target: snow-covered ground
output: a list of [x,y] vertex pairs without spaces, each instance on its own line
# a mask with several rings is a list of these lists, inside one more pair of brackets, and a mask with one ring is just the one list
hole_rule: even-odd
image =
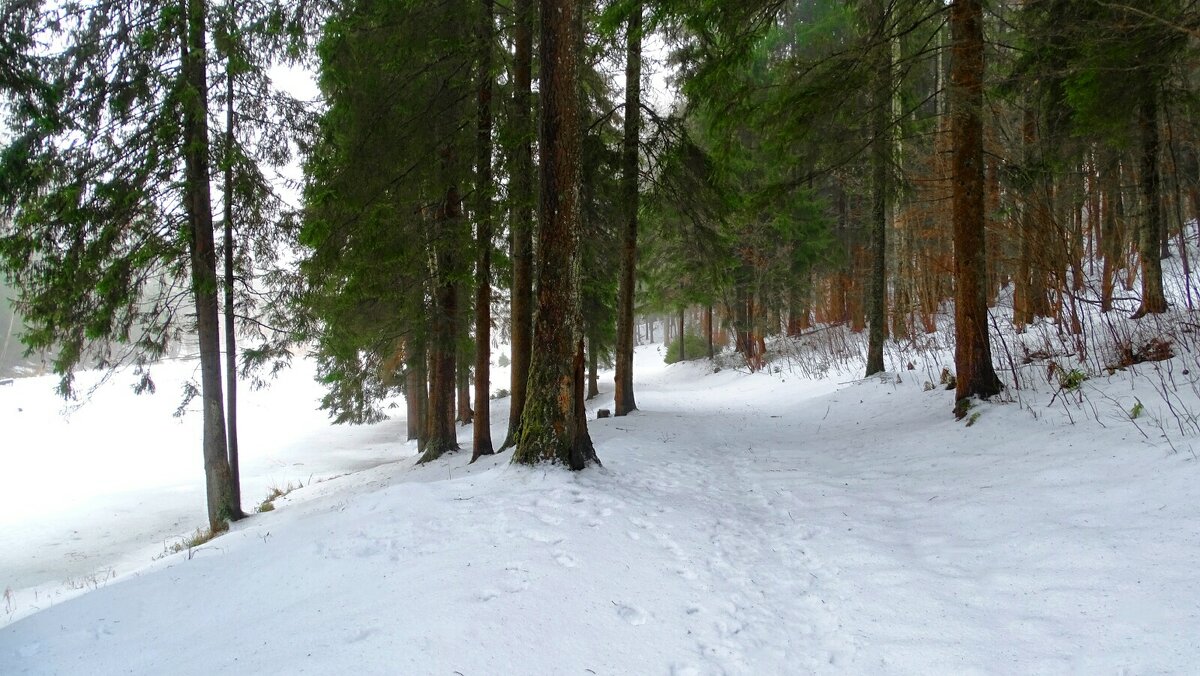
[[[924,388],[934,363],[868,380],[711,370],[699,362],[663,367],[658,345],[639,348],[636,365],[639,413],[589,425],[604,467],[579,472],[511,467],[508,453],[468,466],[466,453],[418,468],[398,418],[369,428],[330,428],[311,404],[319,392],[301,367],[288,383],[263,392],[243,416],[258,438],[245,446],[279,449],[248,462],[247,504],[270,482],[358,471],[306,486],[197,551],[167,556],[135,572],[120,564],[117,579],[0,628],[0,673],[402,673],[407,674],[1186,673],[1200,663],[1200,467],[1185,436],[1161,439],[1173,415],[1153,393],[1157,378],[1126,371],[1084,382],[1085,404],[1052,402],[1052,390],[1021,392],[1019,401],[979,405],[971,426],[950,417],[951,393]],[[68,570],[74,550],[94,564],[163,547],[136,537],[139,523],[179,521],[182,534],[203,520],[194,420],[171,420],[164,405],[140,410],[127,398],[81,411],[64,427],[30,380],[0,393],[5,439],[0,468],[0,583],[39,584],[33,569]],[[493,414],[495,440],[502,439],[508,400],[499,400]],[[135,505],[129,516],[99,509],[109,499]],[[1173,403],[1200,412],[1200,399],[1184,392]],[[1146,407],[1137,420],[1128,420],[1136,396]],[[608,383],[592,409],[612,404]]]
[[[127,374],[117,374],[81,406],[68,406],[54,393],[57,377],[19,378],[0,388],[0,588],[8,592],[0,625],[142,567],[154,557],[206,524],[198,399],[184,416],[175,418],[183,382],[196,375],[195,359],[161,363],[151,371],[158,389],[154,395],[135,395],[127,385],[134,379]],[[310,361],[300,360],[267,390],[241,392],[241,444],[243,497],[246,509],[253,510],[272,487],[284,488],[378,465],[409,454],[403,447],[403,419],[367,428],[334,427],[317,408],[321,393]],[[97,372],[80,373],[80,391],[85,392],[100,378]]]

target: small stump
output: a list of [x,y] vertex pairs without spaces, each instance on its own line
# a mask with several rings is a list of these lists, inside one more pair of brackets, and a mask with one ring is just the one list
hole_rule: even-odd
[[597,414],[597,418],[600,419],[609,418],[612,412],[608,409],[598,409]]

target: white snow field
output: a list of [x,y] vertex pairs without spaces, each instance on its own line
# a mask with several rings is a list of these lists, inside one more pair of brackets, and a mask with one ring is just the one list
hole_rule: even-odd
[[[351,473],[301,488],[207,545],[131,570],[131,561],[162,548],[158,531],[185,533],[204,519],[194,415],[180,423],[165,414],[174,403],[106,405],[104,397],[65,424],[53,416],[37,380],[0,391],[4,430],[0,583],[40,584],[33,570],[66,571],[76,555],[117,566],[117,577],[71,599],[51,597],[32,615],[20,594],[19,619],[0,630],[0,674],[579,674],[859,674],[1196,673],[1200,660],[1200,463],[1166,405],[1200,412],[1200,398],[1188,391],[1169,400],[1154,394],[1164,362],[1087,380],[1083,405],[1044,386],[976,407],[972,426],[951,417],[952,393],[923,387],[940,366],[928,363],[864,381],[840,374],[809,380],[787,372],[752,374],[693,363],[665,367],[658,346],[638,348],[636,391],[640,412],[589,423],[603,466],[579,472],[512,467],[508,452],[468,467],[466,451],[418,468],[400,418],[367,428],[330,428],[311,407],[320,392],[303,368],[246,407],[247,448],[272,447],[271,456],[250,459],[245,502],[260,500],[267,480]],[[507,420],[507,398],[493,409],[493,436],[499,443]],[[590,407],[611,406],[610,381]],[[1136,396],[1145,409],[1130,421]]]

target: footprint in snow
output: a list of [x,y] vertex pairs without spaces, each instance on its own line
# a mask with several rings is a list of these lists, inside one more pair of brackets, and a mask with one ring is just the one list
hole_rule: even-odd
[[535,542],[546,544],[558,544],[563,542],[564,538],[547,534],[536,530],[529,530],[524,532],[524,537]]
[[372,627],[361,630],[353,636],[347,639],[346,643],[351,644],[361,642],[375,634],[380,632],[379,628]]
[[645,624],[647,620],[646,614],[640,609],[635,607],[622,604],[617,604],[614,602],[619,617],[631,625],[638,626]]
[[527,580],[519,578],[511,578],[504,581],[501,586],[507,593],[518,593],[529,589],[530,585]]
[[675,573],[681,577],[686,580],[693,581],[698,578],[697,574],[691,569],[686,567],[679,567],[675,569]]
[[576,559],[568,553],[559,551],[555,556],[555,561],[565,568],[575,568],[578,564]]
[[530,584],[528,578],[528,572],[522,564],[518,563],[510,563],[505,568],[505,578],[500,587],[506,592],[511,593],[516,593],[524,591],[530,588]]

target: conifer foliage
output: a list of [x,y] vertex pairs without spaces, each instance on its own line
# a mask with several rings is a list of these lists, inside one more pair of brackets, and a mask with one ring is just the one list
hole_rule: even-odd
[[[0,265],[17,293],[26,347],[51,359],[69,397],[78,367],[134,365],[141,390],[152,390],[149,366],[181,345],[197,347],[210,524],[215,531],[239,515],[236,424],[237,367],[285,357],[288,343],[311,346],[327,391],[322,405],[338,423],[376,423],[394,393],[405,395],[409,431],[426,463],[458,449],[458,424],[473,424],[472,460],[492,453],[492,350],[511,343],[510,413],[502,450],[514,447],[513,462],[583,468],[597,461],[583,400],[600,394],[600,365],[614,365],[615,414],[635,412],[633,354],[640,339],[669,341],[684,360],[731,350],[751,372],[767,367],[774,345],[818,329],[864,334],[862,361],[867,375],[888,371],[888,347],[954,326],[957,414],[1004,389],[991,355],[995,305],[1011,298],[1015,329],[1050,320],[1071,336],[1083,333],[1080,306],[1095,283],[1101,313],[1121,306],[1137,320],[1171,310],[1161,260],[1180,256],[1188,310],[1200,300],[1190,273],[1200,211],[1200,129],[1196,124],[1199,11],[1193,2],[1069,0],[766,0],[685,2],[673,0],[441,0],[437,2],[210,0],[47,3],[19,0],[0,7],[0,80],[6,117],[0,160]],[[323,98],[311,109],[270,91],[269,68],[294,59],[314,65]],[[288,210],[270,174],[303,147],[302,206]],[[672,101],[652,88],[650,48],[668,51]]]
[[23,338],[30,350],[51,351],[63,395],[73,395],[73,371],[81,366],[135,363],[142,377],[139,389],[153,389],[147,366],[164,355],[183,330],[194,330],[199,344],[204,455],[210,528],[220,531],[226,520],[241,517],[229,464],[223,403],[213,202],[211,188],[212,163],[209,112],[209,6],[204,0],[183,0],[166,4],[141,2],[81,4],[8,3],[3,10],[6,55],[5,86],[10,88],[12,137],[0,158],[0,195],[13,222],[0,240],[3,265],[19,290],[18,307],[29,328]]

